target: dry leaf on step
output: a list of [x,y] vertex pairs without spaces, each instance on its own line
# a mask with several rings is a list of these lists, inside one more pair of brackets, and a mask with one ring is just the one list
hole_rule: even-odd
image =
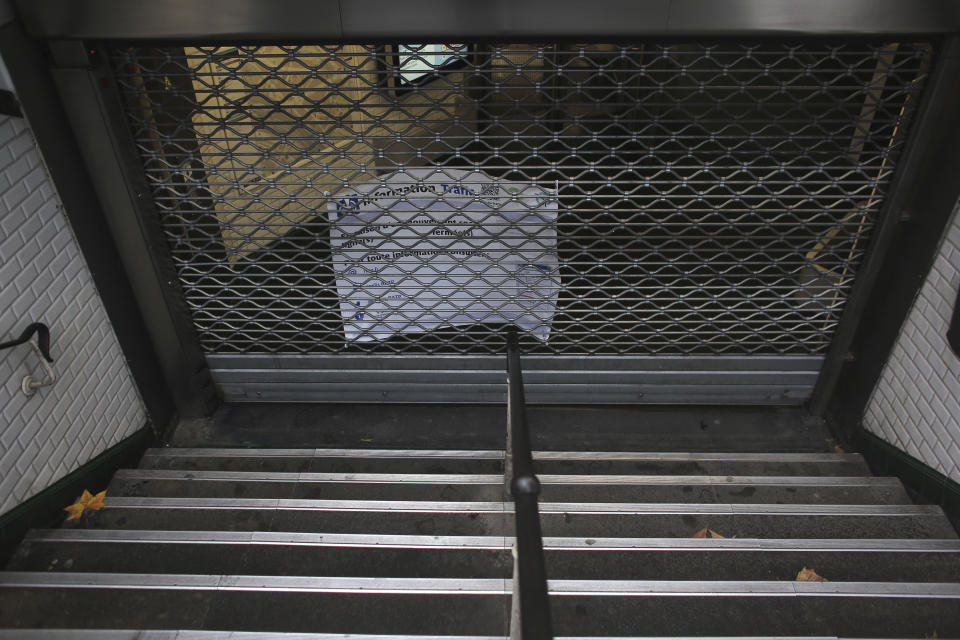
[[100,510],[105,506],[104,499],[105,501],[106,490],[102,491],[95,495],[93,495],[85,489],[76,503],[63,509],[70,514],[67,520],[75,520],[79,519],[85,510]]
[[713,530],[706,527],[691,536],[693,538],[726,538]]
[[829,581],[829,580],[821,576],[812,569],[804,568],[797,574],[796,581],[825,582]]
[[95,495],[87,502],[86,507],[87,509],[96,510],[100,510],[105,506],[105,502],[106,490],[100,492]]

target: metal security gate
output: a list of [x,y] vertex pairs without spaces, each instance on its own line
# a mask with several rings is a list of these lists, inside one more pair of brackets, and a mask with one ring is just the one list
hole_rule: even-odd
[[[549,334],[525,337],[532,401],[801,403],[808,397],[859,268],[935,53],[928,42],[762,42],[590,44],[490,44],[486,43],[262,46],[114,47],[111,58],[130,126],[195,327],[218,386],[228,400],[502,400],[503,312],[522,292],[485,271],[471,274],[490,285],[482,304],[454,322],[437,321],[436,305],[464,292],[465,284],[448,275],[468,262],[395,208],[413,195],[389,190],[398,175],[429,189],[441,183],[463,191],[468,202],[481,202],[478,175],[502,195],[528,188],[557,203],[555,218],[539,218],[554,240],[540,243],[556,260],[554,306],[537,320]],[[337,266],[345,245],[330,240],[337,206],[363,205],[396,229],[365,240],[366,248],[393,247],[402,235],[413,250],[392,273],[416,279],[427,268],[436,278],[419,283],[438,297],[416,296],[399,310],[400,329],[352,338]],[[540,216],[524,191],[509,205]],[[484,225],[443,219],[456,235]],[[392,291],[386,281],[366,282],[386,295]]]

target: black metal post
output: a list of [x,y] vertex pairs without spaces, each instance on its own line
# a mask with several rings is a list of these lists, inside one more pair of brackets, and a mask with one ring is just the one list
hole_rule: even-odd
[[521,636],[524,640],[548,640],[552,638],[548,591],[538,507],[540,484],[534,472],[527,420],[517,334],[513,327],[508,332],[508,415],[509,451],[512,462],[510,489],[515,505],[515,530],[519,584]]

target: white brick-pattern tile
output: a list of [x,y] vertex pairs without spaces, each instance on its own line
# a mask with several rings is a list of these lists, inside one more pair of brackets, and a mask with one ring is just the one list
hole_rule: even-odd
[[0,352],[0,514],[8,511],[142,427],[146,420],[143,406],[96,289],[26,123],[22,119],[0,116],[0,342],[16,337],[30,322],[42,321],[51,328],[51,350],[58,379],[52,387],[42,388],[30,399],[19,390],[22,378],[29,374],[39,379],[45,375],[32,349],[26,345]]
[[871,399],[864,417],[864,428],[954,480],[960,482],[960,360],[950,349],[945,338],[960,284],[960,204],[958,204],[933,266],[904,325]]

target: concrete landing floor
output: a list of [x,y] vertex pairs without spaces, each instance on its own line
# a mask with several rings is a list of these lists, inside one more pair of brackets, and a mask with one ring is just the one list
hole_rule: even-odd
[[[376,448],[447,449],[503,449],[506,439],[506,407],[494,405],[301,404],[249,404],[223,404],[211,418],[181,421],[169,439],[173,447]],[[533,449],[550,450],[730,452],[832,452],[835,446],[824,423],[796,408],[716,407],[532,406],[528,410]]]

